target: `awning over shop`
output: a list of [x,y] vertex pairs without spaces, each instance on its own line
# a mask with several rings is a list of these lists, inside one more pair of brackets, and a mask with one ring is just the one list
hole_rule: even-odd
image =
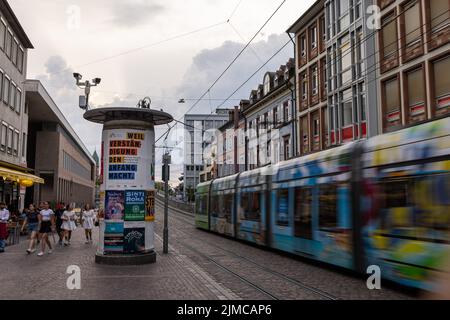
[[8,180],[20,182],[25,181],[31,181],[34,183],[44,184],[45,183],[44,179],[41,178],[34,175],[2,167],[0,167],[0,177],[2,177]]

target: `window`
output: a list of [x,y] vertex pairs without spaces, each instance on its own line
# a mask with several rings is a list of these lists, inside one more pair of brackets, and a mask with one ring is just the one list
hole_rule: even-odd
[[266,75],[264,82],[264,95],[267,95],[270,91],[270,76],[268,75]]
[[8,128],[7,124],[3,123],[2,123],[1,127],[0,136],[0,150],[4,152],[6,150],[7,142],[7,136]]
[[4,79],[4,75],[2,71],[0,71],[0,102],[2,99],[3,87]]
[[309,143],[308,124],[308,119],[307,117],[303,117],[301,120],[301,125],[302,147],[303,153],[305,153],[309,152]]
[[15,84],[12,81],[11,83],[11,87],[9,93],[10,94],[9,101],[10,106],[14,111],[16,107],[16,92],[17,88]]
[[301,55],[301,57],[306,57],[306,36],[304,35],[303,34],[300,38]]
[[6,76],[4,80],[3,91],[3,100],[7,106],[9,103],[9,98],[10,92],[9,94],[10,89],[10,85],[11,83],[9,78],[7,77]]
[[273,119],[274,125],[277,125],[279,121],[278,107],[275,107],[273,110]]
[[0,21],[0,47],[3,51],[5,48],[6,34],[7,28],[6,24],[2,21]]
[[318,68],[316,64],[312,69],[312,95],[317,95],[318,93]]
[[365,85],[364,83],[360,83],[358,86],[358,91],[360,96],[360,100],[359,103],[360,109],[361,121],[365,121],[366,119],[366,98]]
[[384,82],[385,106],[386,110],[385,110],[388,114],[391,113],[395,111],[399,111],[400,107],[400,102],[398,80],[397,78]]
[[360,29],[356,34],[354,50],[355,64],[356,69],[355,71],[356,75],[355,79],[356,78],[362,77],[360,76],[364,74],[365,65],[364,67],[364,59],[365,55],[364,51],[364,47],[363,43],[364,43],[362,31]]
[[10,155],[12,152],[13,147],[14,129],[10,127],[8,131],[7,142],[7,151]]
[[13,63],[13,64],[17,66],[18,47],[19,46],[17,41],[14,38],[14,41],[12,43],[12,55],[11,59]]
[[14,156],[18,156],[19,144],[20,143],[19,138],[20,135],[18,131],[15,131],[14,133],[13,150],[13,154]]
[[307,239],[312,239],[312,192],[311,188],[297,188],[295,191],[295,208],[294,223],[295,221],[294,230],[295,237]]
[[443,0],[439,1],[428,1],[430,8],[430,14],[431,26],[432,32],[437,32],[445,28],[449,28],[450,18],[450,8],[449,1]]
[[301,95],[302,93],[302,99],[303,101],[307,100],[308,94],[307,95],[308,90],[307,85],[308,85],[307,81],[307,77],[306,73],[303,73],[301,76],[301,86],[302,90]]
[[244,220],[255,221],[260,221],[261,215],[260,201],[261,195],[259,192],[243,192],[242,195],[242,203],[244,215],[245,216],[240,218]]
[[284,160],[287,160],[291,158],[290,143],[290,134],[289,136],[285,136],[283,139],[284,145]]
[[22,138],[22,157],[25,158],[26,156],[27,141],[27,137],[26,133],[23,133]]
[[383,53],[383,57],[386,59],[391,57],[397,53],[398,49],[398,43],[397,28],[395,16],[395,13],[392,14],[382,19],[382,33]]
[[11,55],[12,45],[13,40],[13,36],[11,32],[9,30],[6,35],[6,39],[5,50],[6,54],[10,59]]
[[319,229],[325,231],[330,231],[329,229],[337,228],[337,217],[338,205],[337,190],[337,186],[332,184],[325,185],[321,185],[319,188],[319,202],[320,206],[319,211]]
[[317,41],[317,27],[315,26],[313,26],[310,30],[311,46],[312,50],[316,49],[318,44]]
[[404,28],[405,36],[404,34],[405,42],[407,47],[412,46],[420,42],[421,34],[420,8],[420,3],[418,0],[417,2],[408,4],[404,9]]
[[24,72],[23,71],[24,57],[24,50],[21,48],[19,48],[17,60],[17,66],[20,73]]
[[290,121],[291,117],[290,107],[290,103],[291,102],[287,101],[286,102],[285,101],[283,105],[284,113],[284,122],[286,122]]
[[421,68],[408,72],[406,76],[407,77],[408,91],[408,101],[409,107],[420,106],[424,106],[425,100],[425,92],[424,83],[423,70],[424,69]]
[[313,122],[313,136],[315,137],[319,136],[320,130],[320,121],[318,117],[316,117],[318,116],[314,117]]
[[223,202],[221,208],[222,206],[222,208],[220,216],[223,218],[225,218],[228,223],[231,223],[232,210],[233,204],[233,194],[226,194],[221,197]]
[[289,190],[287,189],[283,189],[279,191],[278,192],[277,196],[278,202],[278,210],[276,210],[276,224],[280,226],[288,226],[289,224]]
[[353,110],[352,106],[353,106],[352,94],[352,90],[350,89],[346,89],[342,94],[342,123],[343,127],[351,126],[349,125],[353,124],[353,121],[352,116]]
[[350,23],[349,4],[349,0],[340,0],[339,2],[338,0],[339,20],[339,31],[343,31],[344,30],[348,27]]
[[341,77],[341,85],[349,84],[351,82],[352,78],[352,59],[350,47],[350,39],[348,34],[340,39],[340,51],[339,53]]
[[450,76],[449,78],[450,70],[450,55],[444,58],[433,63],[434,75],[435,99],[437,108],[444,108],[450,106]]

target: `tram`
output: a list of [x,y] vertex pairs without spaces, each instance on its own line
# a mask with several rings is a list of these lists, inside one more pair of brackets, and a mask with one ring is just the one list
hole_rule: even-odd
[[380,266],[382,277],[406,286],[434,291],[435,277],[444,272],[450,272],[444,263],[450,255],[450,117],[442,119],[313,154],[281,163],[277,165],[261,168],[199,185],[197,191],[195,220],[198,228],[360,272],[366,272],[368,266],[375,265]]

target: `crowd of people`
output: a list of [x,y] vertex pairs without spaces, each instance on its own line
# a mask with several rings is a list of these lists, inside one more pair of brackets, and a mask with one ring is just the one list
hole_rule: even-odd
[[[44,201],[38,207],[31,203],[24,211],[23,215],[25,219],[22,225],[21,232],[28,231],[29,239],[29,244],[26,253],[29,255],[34,253],[40,249],[37,255],[40,257],[44,256],[46,249],[48,254],[52,253],[53,247],[50,238],[51,236],[56,244],[55,233],[58,235],[58,244],[63,247],[70,246],[71,242],[72,232],[76,230],[80,224],[85,232],[86,244],[92,244],[92,231],[94,227],[98,225],[99,218],[96,213],[89,204],[86,204],[78,216],[73,205],[61,203],[56,206],[55,210],[51,209],[49,203]],[[8,234],[7,225],[10,218],[10,214],[5,203],[0,203],[0,253],[4,252]]]

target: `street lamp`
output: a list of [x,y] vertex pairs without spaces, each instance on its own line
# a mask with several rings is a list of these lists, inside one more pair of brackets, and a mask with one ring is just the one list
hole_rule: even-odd
[[83,82],[81,81],[83,76],[82,75],[78,73],[74,73],[73,75],[76,80],[76,85],[80,88],[85,90],[85,96],[80,96],[79,101],[79,107],[84,110],[88,110],[89,108],[89,99],[90,91],[91,87],[95,87],[101,83],[101,78],[95,78],[91,81],[87,81]]

